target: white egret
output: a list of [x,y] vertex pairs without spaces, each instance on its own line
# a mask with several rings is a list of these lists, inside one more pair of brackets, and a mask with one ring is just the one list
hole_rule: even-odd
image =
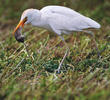
[[[15,35],[16,40],[20,42],[24,42],[24,38],[20,33],[21,29],[24,25],[25,24],[31,24],[32,26],[41,27],[51,31],[55,33],[61,37],[61,38],[64,42],[66,44],[62,35],[63,34],[69,34],[73,32],[80,32],[82,31],[88,33],[92,35],[95,35],[90,31],[86,31],[85,29],[91,28],[95,28],[97,29],[101,27],[100,24],[93,20],[69,8],[61,6],[47,6],[41,9],[42,10],[34,9],[28,9],[23,12],[19,23],[15,29],[13,33],[14,37]],[[61,68],[62,64],[64,60],[67,55],[68,51],[68,47],[67,46],[67,50],[60,64],[59,63],[58,72],[59,72]]]

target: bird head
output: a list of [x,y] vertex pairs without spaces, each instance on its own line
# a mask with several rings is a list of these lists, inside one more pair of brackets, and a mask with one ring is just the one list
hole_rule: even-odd
[[18,42],[24,42],[24,37],[21,33],[21,31],[24,26],[24,24],[28,24],[32,22],[35,17],[34,15],[36,14],[36,9],[28,9],[26,10],[22,13],[20,21],[14,30],[13,34]]

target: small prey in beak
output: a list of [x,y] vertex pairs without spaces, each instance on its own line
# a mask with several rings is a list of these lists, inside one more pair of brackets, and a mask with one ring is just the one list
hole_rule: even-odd
[[24,35],[22,35],[21,31],[22,33],[22,28],[20,26],[15,32],[14,37],[15,35],[15,39],[19,42],[20,42],[24,43],[24,39],[25,39]]
[[19,23],[15,29],[13,33],[13,35],[14,35],[16,40],[19,42],[25,43],[24,42],[24,37],[21,32],[22,32],[22,28],[24,27],[24,23],[27,21],[27,17],[25,18],[21,21]]

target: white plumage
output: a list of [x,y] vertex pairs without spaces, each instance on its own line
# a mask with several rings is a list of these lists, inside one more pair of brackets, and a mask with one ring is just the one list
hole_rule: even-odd
[[24,11],[21,17],[21,21],[22,20],[26,17],[27,17],[27,22],[26,20],[25,24],[30,23],[34,26],[45,28],[59,35],[64,34],[68,34],[72,32],[73,31],[83,31],[83,29],[94,28],[100,28],[100,24],[99,24],[95,21],[89,18],[84,16],[77,12],[69,8],[61,6],[47,6],[41,9],[42,10],[32,9],[28,9]]

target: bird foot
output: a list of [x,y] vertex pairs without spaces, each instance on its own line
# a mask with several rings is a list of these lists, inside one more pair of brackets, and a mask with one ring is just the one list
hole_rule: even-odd
[[56,69],[55,72],[56,74],[60,74],[61,72],[60,68]]

